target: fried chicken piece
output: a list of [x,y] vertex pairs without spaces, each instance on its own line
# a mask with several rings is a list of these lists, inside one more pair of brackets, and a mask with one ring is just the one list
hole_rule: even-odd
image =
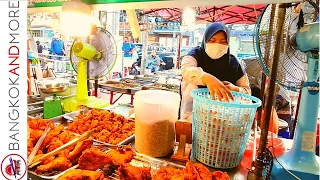
[[119,150],[110,150],[107,154],[108,158],[112,160],[112,164],[116,166],[119,166],[124,163],[128,163],[133,159],[136,154],[132,149],[131,147],[127,147],[127,148],[117,151]]
[[212,172],[212,180],[230,180],[230,178],[226,172],[217,171],[213,171],[215,172]]
[[83,152],[79,159],[78,163],[79,165],[79,169],[97,171],[95,170],[100,169],[102,168],[106,165],[111,163],[111,160],[109,156],[104,152],[100,151],[100,149],[96,148],[90,148],[83,151]]
[[103,172],[92,171],[86,170],[77,169],[73,169],[68,171],[58,178],[57,180],[104,180],[105,178]]
[[35,172],[38,174],[40,174],[44,172],[51,171],[62,171],[66,170],[72,166],[71,162],[66,158],[64,157],[59,157],[55,159],[47,164],[42,165],[38,166]]
[[200,179],[203,180],[212,180],[212,175],[208,168],[202,164],[200,163],[196,163],[192,165],[196,168],[196,169],[200,176]]
[[183,170],[174,168],[169,166],[163,166],[165,167],[161,167],[152,178],[154,180],[184,180],[184,177]]
[[195,167],[189,160],[186,164],[186,168],[184,170],[184,179],[187,180],[201,180],[200,176]]
[[152,179],[151,174],[151,168],[147,167],[136,167],[129,164],[121,164],[118,170],[118,175],[119,173],[120,180],[150,180]]
[[83,151],[89,148],[93,145],[93,141],[92,139],[88,139],[84,141],[82,141],[77,143],[73,150],[68,154],[67,158],[72,162],[77,161],[77,160],[81,155]]
[[76,136],[70,131],[63,131],[62,133],[58,135],[58,138],[65,144],[76,138]]
[[43,130],[39,130],[35,129],[36,130],[31,130],[30,133],[30,138],[32,138],[36,140],[37,142],[38,140],[42,135],[44,131]]
[[51,142],[48,146],[48,151],[46,152],[50,152],[62,146],[63,146],[64,143],[59,139],[57,138],[53,138]]

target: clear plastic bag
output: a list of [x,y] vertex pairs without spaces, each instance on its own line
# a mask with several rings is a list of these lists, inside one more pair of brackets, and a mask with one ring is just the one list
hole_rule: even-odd
[[181,106],[180,113],[181,117],[180,118],[185,121],[192,123],[192,117],[193,103],[193,99],[190,94],[192,90],[198,89],[197,85],[189,84],[185,90],[183,91],[182,96]]

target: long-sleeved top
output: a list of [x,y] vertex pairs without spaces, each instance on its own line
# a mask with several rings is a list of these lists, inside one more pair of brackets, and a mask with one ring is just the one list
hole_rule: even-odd
[[[192,113],[193,99],[190,94],[191,91],[198,88],[198,86],[203,86],[202,77],[206,74],[201,67],[198,67],[198,65],[197,61],[194,57],[190,56],[185,56],[182,61],[181,67],[183,79],[181,85],[181,94],[182,98],[180,112],[180,118],[191,122]],[[248,78],[246,74],[244,74],[241,78],[237,80],[235,85],[239,87],[239,92],[247,94],[251,94],[251,91]]]
[[[185,56],[182,62],[181,68],[182,72],[183,79],[182,86],[182,92],[186,89],[188,84],[198,85],[203,86],[202,77],[207,73],[203,71],[202,68],[197,66],[197,61],[194,57],[190,56]],[[238,86],[241,93],[250,94],[252,94],[251,93],[248,76],[245,73],[236,83],[235,85]]]

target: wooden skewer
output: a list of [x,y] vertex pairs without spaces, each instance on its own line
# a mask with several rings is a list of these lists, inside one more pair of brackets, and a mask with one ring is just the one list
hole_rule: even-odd
[[29,166],[29,168],[31,168],[39,164],[44,160],[48,158],[57,154],[73,145],[90,137],[93,133],[93,131],[89,131],[85,133],[84,133],[81,137],[73,139],[73,140],[56,149],[48,153],[41,157],[38,157],[40,158],[34,160],[34,162],[32,162]]
[[49,122],[45,130],[36,144],[34,148],[29,156],[28,161],[28,163],[30,163],[34,160],[33,159],[38,151],[44,140],[47,134],[50,130],[51,129],[50,126],[51,122]]

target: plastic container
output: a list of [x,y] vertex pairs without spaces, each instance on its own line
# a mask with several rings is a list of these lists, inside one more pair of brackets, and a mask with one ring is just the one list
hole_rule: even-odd
[[[285,146],[281,138],[272,138],[269,134],[268,138],[268,142],[267,146],[268,148],[272,146],[274,147],[274,153],[276,157],[278,157],[282,155],[285,151]],[[241,165],[247,168],[251,168],[252,166],[252,160],[254,143],[253,142],[250,138],[247,144],[246,149],[244,153],[243,158],[241,162]],[[257,138],[256,141],[256,157],[258,154],[258,150],[259,146],[260,138]]]
[[166,156],[172,153],[174,149],[175,135],[175,123],[178,119],[178,113],[180,102],[180,98],[179,94],[173,92],[158,90],[145,90],[143,91],[138,91],[135,95],[134,105],[135,109],[135,147],[138,152],[152,157],[161,157]]
[[232,92],[234,98],[234,102],[221,102],[212,100],[207,89],[198,89],[191,92],[191,96],[193,97],[193,110],[192,129],[193,133],[192,154],[197,160],[206,165],[217,168],[234,168],[240,164],[248,139],[257,108],[261,105],[261,101],[257,98],[244,94],[236,92]]

